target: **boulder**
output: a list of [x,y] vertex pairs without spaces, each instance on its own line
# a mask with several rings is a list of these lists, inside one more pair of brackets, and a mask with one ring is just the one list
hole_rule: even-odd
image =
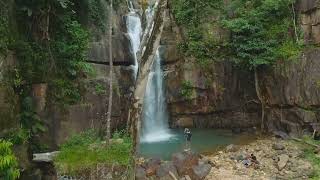
[[145,169],[141,167],[137,167],[135,171],[135,179],[138,180],[146,180],[147,179],[146,174],[146,173]]
[[168,172],[171,172],[175,177],[179,177],[179,175],[178,175],[176,167],[174,166],[172,162],[168,162],[161,164],[159,168],[156,171],[156,173],[157,177],[162,178],[167,177],[169,175],[170,177],[170,173]]
[[160,166],[161,162],[161,160],[157,158],[153,158],[149,160],[146,165],[146,173],[147,177],[149,177],[155,175],[157,170]]
[[210,164],[200,164],[196,166],[193,166],[192,169],[192,179],[197,180],[201,180],[205,179],[205,177],[209,174],[212,167]]
[[278,166],[278,170],[280,170],[280,171],[286,166],[289,159],[289,156],[286,154],[282,154],[279,156],[279,160],[277,164]]
[[197,154],[190,152],[179,152],[181,153],[176,153],[172,155],[172,160],[173,164],[176,168],[180,176],[187,175],[193,174],[192,173],[192,167],[198,165],[199,160],[199,156]]
[[190,178],[191,177],[187,175],[183,178],[185,178],[185,180],[193,180]]
[[272,145],[272,148],[275,150],[284,150],[285,148],[282,144],[276,143]]
[[280,138],[285,139],[285,140],[290,138],[288,134],[282,131],[274,131],[272,132],[275,136],[276,137]]

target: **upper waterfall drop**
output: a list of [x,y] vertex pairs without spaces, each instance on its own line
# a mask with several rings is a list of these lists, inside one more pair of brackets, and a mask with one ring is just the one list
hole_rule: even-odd
[[130,11],[127,16],[126,21],[127,31],[130,38],[130,41],[132,49],[133,57],[134,55],[135,64],[133,65],[134,75],[135,79],[137,77],[137,73],[138,71],[139,65],[137,57],[137,53],[139,50],[141,41],[142,29],[141,24],[141,20],[139,15],[137,12],[139,11],[135,9],[134,8],[131,1],[129,1],[128,4],[129,11]]
[[144,99],[142,117],[143,119],[142,132],[140,141],[148,143],[152,142],[165,141],[169,140],[173,136],[170,132],[168,122],[168,116],[165,95],[163,82],[163,78],[164,74],[161,68],[161,59],[159,54],[159,50],[157,50],[156,53],[151,72],[149,74]]

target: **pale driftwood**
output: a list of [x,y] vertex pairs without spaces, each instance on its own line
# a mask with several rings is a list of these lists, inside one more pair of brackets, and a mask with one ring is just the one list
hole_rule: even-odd
[[178,180],[174,174],[170,171],[169,170],[169,174],[174,180]]
[[304,141],[301,139],[296,138],[292,137],[291,139],[292,139],[299,142],[304,143],[306,144],[314,147],[320,149],[320,146],[315,144],[314,144]]
[[56,156],[61,152],[59,151],[53,151],[55,152],[41,153],[37,153],[33,154],[33,158],[32,161],[39,162],[52,162],[55,156]]

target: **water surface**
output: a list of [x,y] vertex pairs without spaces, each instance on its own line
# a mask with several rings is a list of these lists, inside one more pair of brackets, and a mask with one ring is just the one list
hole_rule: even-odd
[[[204,154],[209,154],[214,152],[221,148],[230,144],[238,144],[251,138],[245,135],[235,135],[230,132],[225,130],[205,129],[191,129],[192,133],[191,149],[192,151]],[[184,151],[186,144],[182,129],[171,129],[169,134],[172,134],[171,139],[167,140],[155,142],[141,142],[138,147],[138,151],[139,155],[146,158],[157,157],[161,158],[168,161],[173,153]]]

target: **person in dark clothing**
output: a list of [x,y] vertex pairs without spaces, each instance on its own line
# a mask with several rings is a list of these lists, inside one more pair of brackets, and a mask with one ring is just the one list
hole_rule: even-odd
[[191,131],[187,128],[186,129],[185,127],[184,134],[186,141],[186,150],[190,150],[191,139],[192,135]]

